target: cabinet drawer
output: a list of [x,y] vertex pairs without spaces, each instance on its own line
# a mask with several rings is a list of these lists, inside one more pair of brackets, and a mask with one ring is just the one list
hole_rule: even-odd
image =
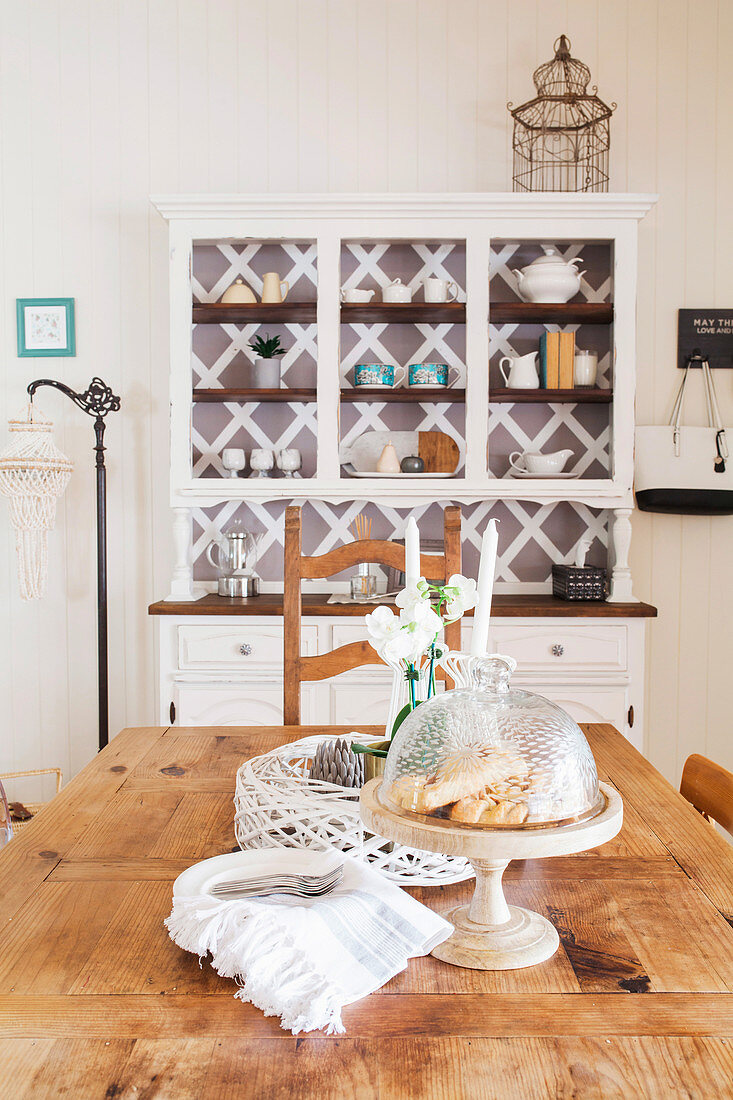
[[[283,633],[281,625],[249,625],[243,623],[230,626],[183,625],[178,628],[178,657],[180,669],[237,669],[244,672],[250,669],[281,668],[283,659]],[[313,624],[303,626],[301,633],[303,656],[317,653],[317,626]]]
[[627,628],[623,625],[595,626],[578,625],[570,629],[566,626],[557,627],[539,622],[535,625],[516,627],[502,625],[491,629],[489,647],[490,651],[506,654],[515,658],[521,671],[618,671],[627,669]]
[[[355,622],[347,622],[334,624],[331,629],[331,648],[335,649],[344,645],[355,642],[369,640],[364,622],[361,618]],[[374,665],[382,669],[386,667],[374,651]]]

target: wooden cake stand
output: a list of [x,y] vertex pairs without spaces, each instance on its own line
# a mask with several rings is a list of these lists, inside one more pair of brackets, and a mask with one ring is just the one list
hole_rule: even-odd
[[414,848],[464,857],[470,861],[476,873],[476,886],[470,905],[458,907],[444,915],[456,927],[453,935],[434,949],[432,954],[443,961],[463,967],[487,970],[506,970],[530,966],[550,958],[559,947],[559,937],[553,925],[542,915],[520,907],[507,905],[502,888],[502,875],[510,860],[567,855],[599,846],[618,834],[623,821],[623,805],[619,792],[605,784],[599,784],[606,806],[595,816],[582,822],[535,829],[480,829],[456,825],[443,820],[396,812],[383,804],[379,797],[382,778],[377,778],[364,785],[360,799],[361,817],[367,828],[380,835]]

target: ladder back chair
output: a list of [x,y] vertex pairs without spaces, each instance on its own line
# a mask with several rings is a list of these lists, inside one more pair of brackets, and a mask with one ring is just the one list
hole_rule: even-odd
[[691,754],[686,761],[683,770],[680,787],[680,792],[687,801],[707,819],[711,818],[733,836],[733,773],[703,756],[698,754]]
[[[405,571],[405,547],[396,543],[382,540],[360,540],[340,546],[322,555],[310,557],[302,555],[301,508],[289,505],[285,517],[284,603],[284,724],[300,725],[300,690],[302,682],[320,681],[361,666],[381,663],[376,653],[367,640],[350,643],[316,656],[301,656],[302,579],[329,579],[344,570],[365,562],[374,563]],[[442,555],[421,555],[420,566],[422,576],[445,581],[452,575],[461,571],[461,509],[455,505],[444,509],[444,551]],[[451,650],[460,650],[460,620],[445,627],[445,641]]]

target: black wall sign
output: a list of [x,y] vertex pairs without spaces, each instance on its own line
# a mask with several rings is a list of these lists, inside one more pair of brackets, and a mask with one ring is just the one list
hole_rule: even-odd
[[679,309],[678,314],[678,367],[684,369],[688,355],[698,353],[708,359],[711,369],[733,368],[733,311],[717,308]]

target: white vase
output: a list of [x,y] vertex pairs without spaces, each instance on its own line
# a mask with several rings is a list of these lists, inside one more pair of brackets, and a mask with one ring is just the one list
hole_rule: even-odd
[[280,362],[278,358],[270,358],[256,357],[254,361],[254,366],[252,374],[252,388],[273,389],[279,389],[281,380],[280,375]]

